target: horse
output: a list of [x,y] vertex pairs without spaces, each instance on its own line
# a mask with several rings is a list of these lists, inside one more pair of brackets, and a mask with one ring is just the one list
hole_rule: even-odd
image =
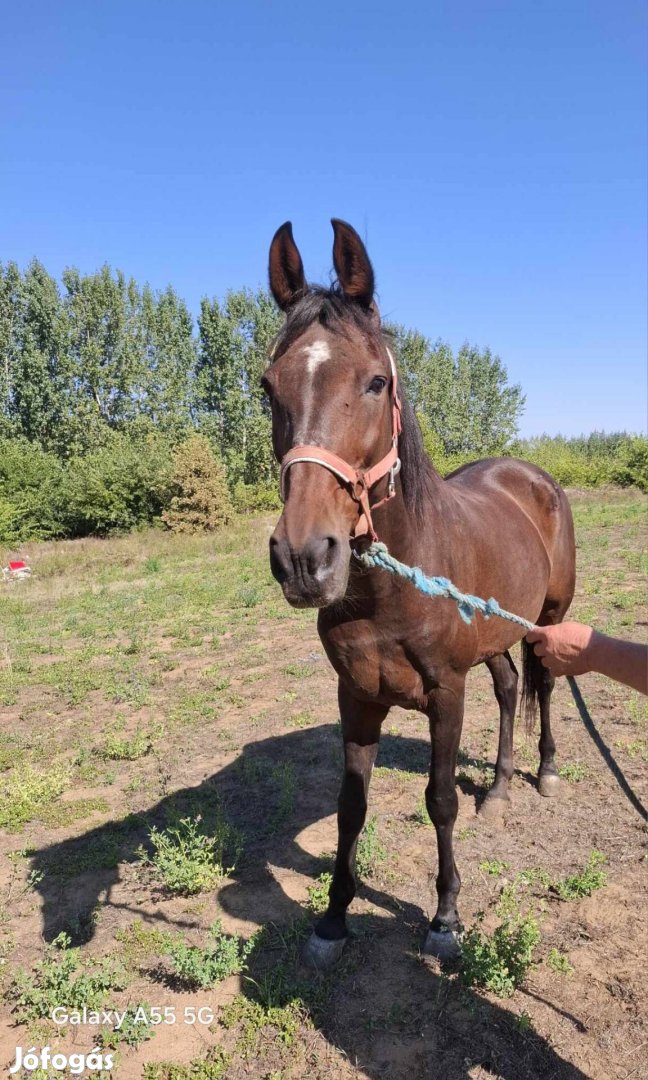
[[[261,381],[271,409],[273,450],[280,464],[283,511],[269,542],[271,570],[291,606],[318,608],[318,633],[338,679],[338,696],[345,764],[338,802],[338,842],[327,911],[314,927],[303,958],[322,970],[337,961],[348,938],[346,914],[356,890],[354,873],[357,842],[366,817],[369,782],[383,723],[392,705],[425,713],[429,721],[431,756],[425,800],[438,845],[437,910],[427,930],[423,951],[444,960],[458,955],[463,927],[456,907],[461,883],[453,852],[453,831],[458,809],[455,770],[463,719],[466,675],[482,662],[489,669],[500,711],[500,734],[494,781],[481,810],[496,817],[506,808],[513,769],[513,723],[517,701],[518,673],[509,651],[522,634],[520,627],[498,618],[463,622],[452,599],[425,597],[408,583],[353,557],[378,535],[399,561],[450,579],[464,592],[497,599],[503,607],[540,625],[561,622],[572,600],[575,583],[575,546],[572,514],[564,490],[543,470],[513,457],[495,457],[469,463],[443,479],[427,457],[414,410],[400,392],[392,339],[381,324],[372,265],[360,235],[345,221],[333,218],[335,283],[329,288],[308,284],[290,221],[279,227],[269,248],[269,290],[285,316]],[[559,784],[550,719],[550,701],[554,679],[523,641],[523,698],[528,716],[540,712],[538,789],[546,797],[557,795]]]

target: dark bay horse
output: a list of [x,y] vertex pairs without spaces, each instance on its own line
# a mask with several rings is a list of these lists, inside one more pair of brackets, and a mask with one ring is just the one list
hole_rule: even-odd
[[[494,783],[483,807],[492,812],[505,806],[513,770],[512,735],[517,698],[517,671],[508,651],[524,631],[500,618],[463,623],[452,600],[426,598],[409,584],[378,569],[366,570],[352,554],[370,538],[373,527],[394,557],[429,574],[447,576],[464,592],[497,599],[503,607],[541,625],[562,620],[572,599],[575,580],[575,549],[572,517],[565,493],[546,472],[511,457],[477,461],[442,479],[426,456],[414,411],[398,397],[396,365],[374,299],[374,272],[362,241],[350,225],[333,219],[336,285],[330,289],[308,286],[289,222],[277,230],[270,249],[269,274],[271,291],[286,316],[262,383],[272,405],[274,451],[282,464],[283,513],[270,541],[271,568],[290,605],[319,608],[318,632],[338,678],[345,765],[338,805],[338,845],[328,911],[316,925],[306,957],[321,967],[338,958],[347,936],[346,911],[355,893],[354,866],[357,840],[366,816],[368,787],[383,722],[392,705],[421,711],[430,718],[431,762],[425,802],[436,831],[438,849],[437,912],[429,927],[424,949],[440,957],[455,953],[461,925],[456,905],[461,882],[453,855],[453,832],[458,806],[454,775],[462,725],[466,674],[480,662],[489,668],[500,709],[500,739]],[[541,794],[555,795],[558,784],[550,722],[550,698],[554,681],[529,648],[524,653],[524,690],[531,708],[539,703],[541,732],[538,781]]]

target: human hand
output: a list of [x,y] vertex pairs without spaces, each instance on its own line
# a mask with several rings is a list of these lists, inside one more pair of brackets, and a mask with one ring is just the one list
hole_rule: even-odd
[[534,653],[540,658],[543,665],[555,675],[579,675],[591,670],[590,659],[590,648],[594,634],[592,627],[576,622],[565,622],[556,625],[537,627],[526,635],[526,641],[534,645]]

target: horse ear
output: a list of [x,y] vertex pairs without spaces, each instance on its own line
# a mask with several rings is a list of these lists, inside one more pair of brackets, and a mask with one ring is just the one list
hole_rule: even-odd
[[343,293],[347,298],[356,301],[368,310],[377,314],[377,308],[373,298],[375,282],[373,269],[364,245],[359,235],[351,225],[335,217],[331,222],[334,230],[333,263]]
[[289,221],[281,225],[275,234],[271,243],[269,257],[269,281],[271,292],[279,307],[284,311],[305,292],[307,287],[302,260],[292,235],[292,225]]

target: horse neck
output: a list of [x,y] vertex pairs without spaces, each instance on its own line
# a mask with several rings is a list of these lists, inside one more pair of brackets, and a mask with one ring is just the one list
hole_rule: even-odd
[[438,573],[447,572],[447,564],[454,546],[454,539],[459,524],[460,508],[453,492],[430,463],[426,476],[417,478],[421,482],[420,501],[416,510],[408,506],[399,481],[395,497],[384,505],[375,516],[375,523],[379,538],[395,558],[411,565],[419,564],[423,553],[428,562],[432,557],[439,567]]

